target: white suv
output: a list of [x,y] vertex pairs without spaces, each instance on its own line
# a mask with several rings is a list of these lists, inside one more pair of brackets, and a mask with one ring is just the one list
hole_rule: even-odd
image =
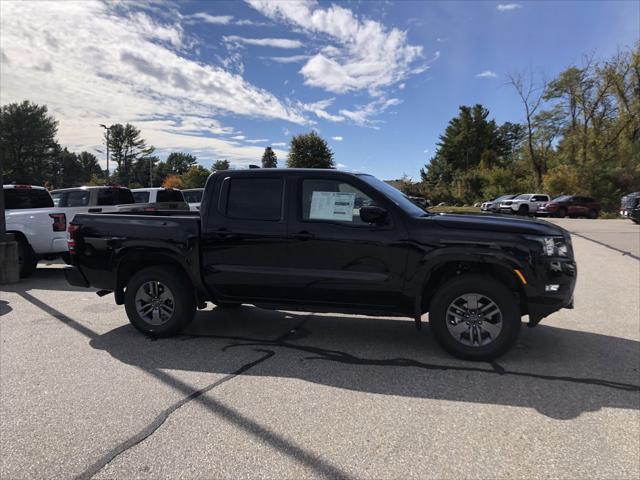
[[522,215],[535,214],[541,205],[550,201],[549,195],[543,194],[522,194],[510,200],[503,201],[500,205],[500,213],[509,213]]

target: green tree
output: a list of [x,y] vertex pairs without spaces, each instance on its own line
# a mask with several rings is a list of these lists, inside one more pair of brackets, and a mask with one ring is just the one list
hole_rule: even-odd
[[128,185],[131,180],[131,172],[132,166],[137,160],[149,156],[155,149],[147,145],[145,140],[141,136],[140,130],[128,123],[126,125],[118,124],[113,125],[105,134],[105,139],[108,143],[112,158],[117,163],[117,169],[114,176],[116,177],[117,181],[124,185]]
[[212,171],[228,170],[230,168],[230,164],[228,160],[218,160],[214,162],[212,167]]
[[42,185],[51,173],[52,167],[56,152],[59,148],[56,140],[57,128],[57,121],[49,114],[46,106],[24,101],[25,102],[3,105],[0,110],[0,156],[5,182],[21,182]]
[[84,151],[77,155],[78,160],[82,168],[83,183],[87,183],[93,177],[100,178],[104,178],[105,174],[100,166],[96,156],[88,152]]
[[314,131],[307,134],[302,134],[292,137],[287,162],[287,167],[292,168],[334,168],[333,154],[326,141],[322,138]]
[[202,188],[205,184],[210,174],[210,173],[204,166],[197,164],[189,168],[189,170],[182,175],[182,179],[184,188]]
[[168,173],[176,174],[181,175],[187,172],[197,161],[196,157],[190,154],[179,152],[172,152],[165,161],[166,166]]
[[277,157],[275,153],[272,148],[270,146],[266,147],[262,157],[262,168],[277,168]]

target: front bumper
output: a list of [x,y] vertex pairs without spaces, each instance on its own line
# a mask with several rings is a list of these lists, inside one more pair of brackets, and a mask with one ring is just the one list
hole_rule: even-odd
[[[529,287],[528,304],[529,326],[535,326],[545,317],[563,308],[573,308],[574,291],[577,280],[577,267],[574,260],[565,258],[540,259],[541,274]],[[558,290],[550,291],[546,289],[552,286]]]
[[64,270],[65,277],[68,283],[73,286],[80,287],[88,288],[90,285],[88,281],[82,272],[78,268],[71,266],[66,266]]

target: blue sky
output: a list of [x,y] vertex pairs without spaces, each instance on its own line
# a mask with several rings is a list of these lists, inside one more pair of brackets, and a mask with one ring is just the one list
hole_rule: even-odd
[[192,151],[206,167],[223,157],[239,168],[258,161],[265,146],[273,145],[283,166],[290,136],[315,129],[330,143],[340,168],[367,171],[385,179],[398,178],[404,173],[414,177],[435,151],[437,139],[460,105],[483,103],[498,122],[522,120],[521,107],[505,75],[527,69],[548,80],[589,53],[604,58],[640,40],[640,1],[577,2],[413,2],[324,2],[252,0],[245,2],[210,1],[129,3],[75,2],[2,2],[0,6],[0,99],[2,104],[27,99],[48,105],[59,121],[59,141],[74,150],[101,151],[100,123],[133,122],[162,157],[172,150]]

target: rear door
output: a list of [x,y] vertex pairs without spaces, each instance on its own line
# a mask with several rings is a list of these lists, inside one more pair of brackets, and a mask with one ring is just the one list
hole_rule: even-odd
[[203,214],[202,255],[202,270],[205,283],[217,297],[224,300],[257,301],[278,301],[284,297],[283,288],[287,272],[287,215],[284,207],[286,198],[284,175],[275,173],[252,175],[236,172],[218,177],[214,188],[206,191],[207,209]]
[[[390,202],[365,183],[352,176],[318,175],[306,175],[295,182],[295,201],[290,203],[289,235],[291,239],[289,250],[289,280],[287,284],[287,295],[296,302],[352,306],[358,305],[382,309],[399,305],[406,258],[406,248],[400,247],[406,239],[406,230]],[[360,207],[375,205],[386,209],[388,213],[387,221],[381,225],[369,224],[360,219]]]

